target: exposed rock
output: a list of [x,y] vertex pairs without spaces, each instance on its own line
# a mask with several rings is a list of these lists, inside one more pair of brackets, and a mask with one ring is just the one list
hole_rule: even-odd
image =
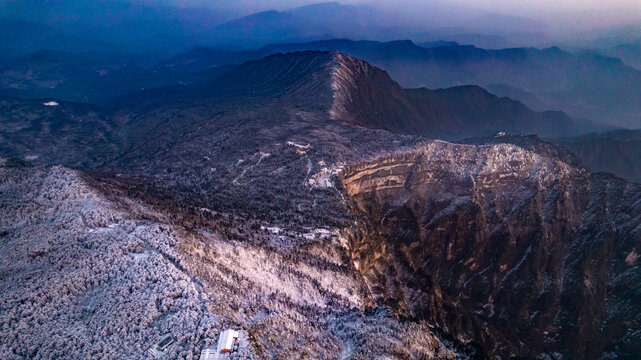
[[461,341],[479,345],[487,357],[555,357],[557,353],[566,358],[589,359],[604,357],[633,358],[640,350],[641,304],[635,299],[639,296],[641,272],[636,263],[635,250],[641,248],[641,188],[610,176],[593,176],[560,160],[507,144],[479,146],[461,145],[432,141],[413,150],[374,160],[346,169],[342,184],[352,200],[353,210],[362,215],[360,224],[352,229],[349,241],[354,265],[366,278],[371,292],[378,298],[393,303],[402,314],[428,320]]

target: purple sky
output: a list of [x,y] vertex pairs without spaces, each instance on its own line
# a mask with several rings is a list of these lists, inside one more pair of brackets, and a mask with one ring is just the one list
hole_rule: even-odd
[[[364,5],[369,4],[392,9],[410,14],[426,9],[445,6],[453,8],[483,10],[494,13],[528,17],[558,24],[566,22],[568,26],[585,27],[593,27],[635,23],[641,26],[641,0],[435,0],[338,0],[343,4],[353,4]],[[165,3],[181,4],[187,6],[230,7],[248,13],[273,9],[280,10],[329,0],[180,0],[156,0]]]

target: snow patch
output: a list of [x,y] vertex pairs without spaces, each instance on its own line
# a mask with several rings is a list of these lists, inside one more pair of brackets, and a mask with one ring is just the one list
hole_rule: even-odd
[[296,147],[296,148],[304,150],[307,150],[311,148],[311,146],[310,144],[304,145],[300,144],[290,141],[289,140],[286,144],[290,146]]
[[274,234],[278,235],[279,234],[283,231],[283,229],[279,227],[270,227],[260,226],[261,230],[265,230],[269,231]]

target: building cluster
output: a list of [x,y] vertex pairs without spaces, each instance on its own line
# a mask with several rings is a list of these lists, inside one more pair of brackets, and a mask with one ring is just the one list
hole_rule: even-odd
[[330,167],[322,167],[321,171],[311,176],[308,181],[309,186],[313,188],[330,188],[334,187],[334,184],[332,178],[342,173],[344,168],[344,163],[339,163]]

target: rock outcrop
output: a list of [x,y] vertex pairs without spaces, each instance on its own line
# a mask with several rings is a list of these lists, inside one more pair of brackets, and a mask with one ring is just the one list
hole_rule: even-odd
[[633,358],[641,349],[641,304],[636,300],[641,290],[641,270],[638,261],[641,244],[641,187],[611,176],[591,175],[556,158],[509,144],[474,146],[432,141],[409,151],[378,159],[347,169],[342,180],[355,212],[361,215],[361,221],[349,231],[348,237],[354,266],[363,274],[374,296],[391,304],[407,316],[426,319],[464,343],[475,344],[490,358],[527,357],[589,359],[610,357]]

